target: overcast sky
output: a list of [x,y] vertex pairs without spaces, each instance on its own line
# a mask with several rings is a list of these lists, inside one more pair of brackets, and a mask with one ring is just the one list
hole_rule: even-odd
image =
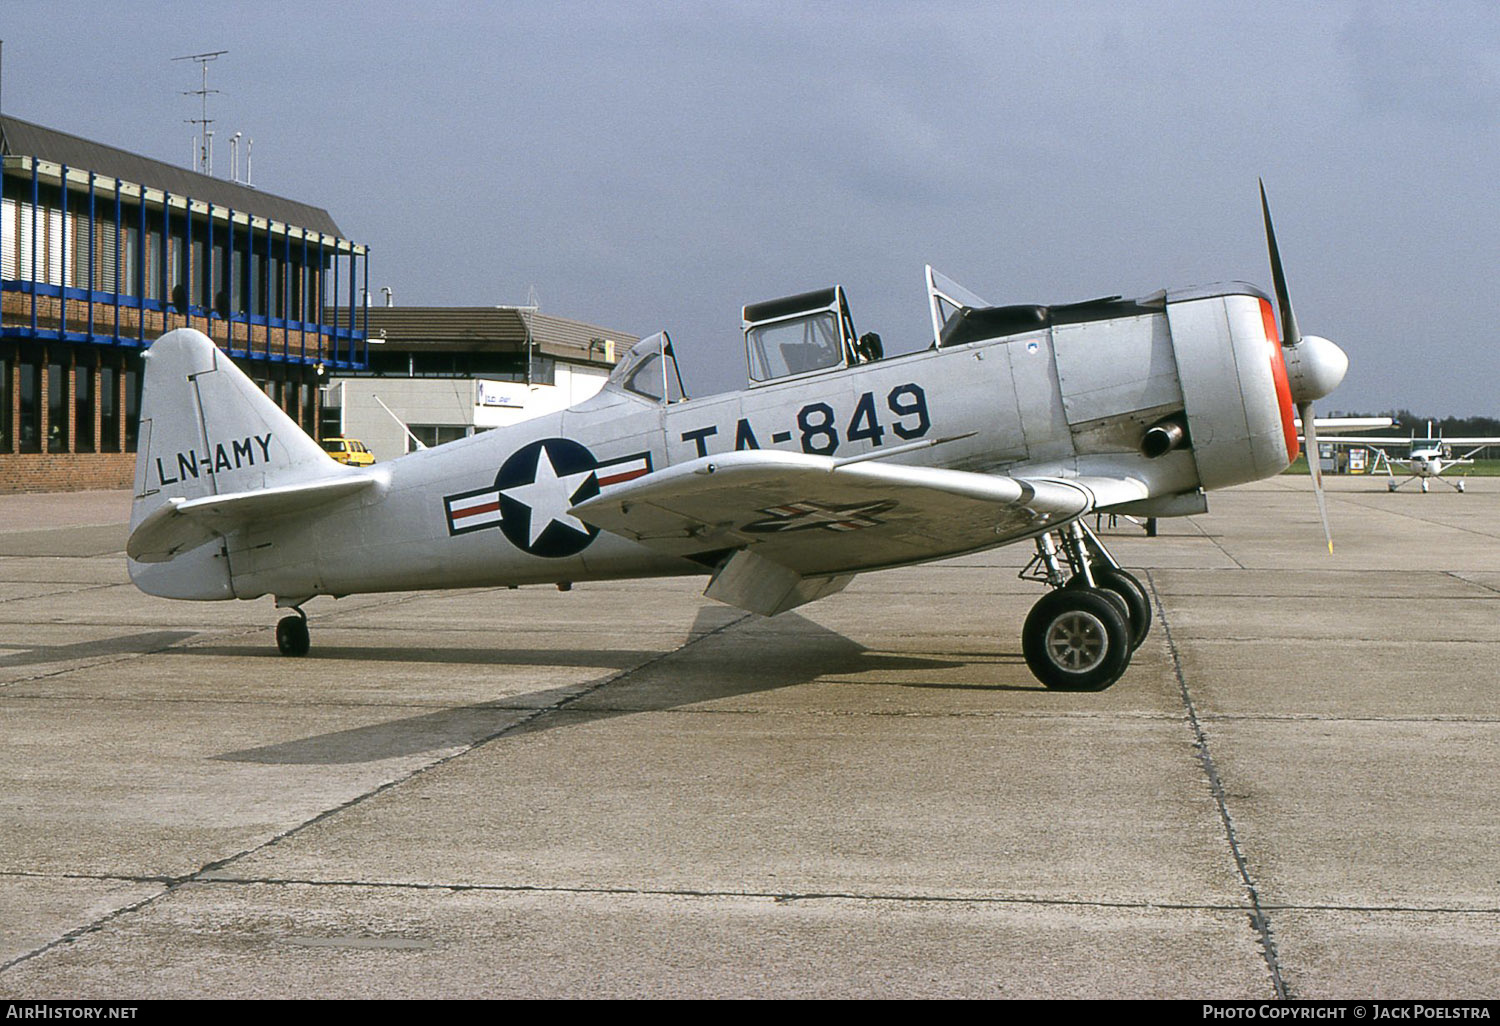
[[991,301],[1053,303],[1235,279],[1270,287],[1255,179],[1265,177],[1300,327],[1340,342],[1353,361],[1344,384],[1318,411],[1406,408],[1437,415],[1500,414],[1496,305],[1500,229],[1500,6],[1490,2],[1188,2],[512,3],[280,2],[0,0],[4,113],[190,166],[199,68],[175,56],[227,49],[210,67],[217,173],[228,176],[230,134],[253,137],[256,187],[327,208],[347,236],[371,247],[371,289],[390,286],[399,305],[522,304],[534,287],[543,311],[641,335],[670,330],[691,392],[721,391],[742,384],[741,305],[839,282],[847,288],[858,331],[880,331],[890,353],[930,343],[921,271],[927,262]]

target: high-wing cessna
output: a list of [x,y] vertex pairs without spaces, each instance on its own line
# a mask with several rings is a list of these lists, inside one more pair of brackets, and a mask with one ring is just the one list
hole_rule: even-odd
[[[1449,437],[1433,436],[1431,420],[1427,422],[1427,437],[1418,437],[1413,433],[1409,441],[1387,437],[1339,437],[1324,444],[1355,445],[1370,448],[1377,453],[1377,466],[1384,463],[1387,473],[1387,489],[1392,492],[1413,481],[1418,482],[1421,492],[1428,492],[1432,481],[1437,480],[1460,493],[1466,492],[1464,479],[1448,480],[1441,475],[1457,467],[1474,465],[1474,455],[1489,446],[1500,445],[1500,436]],[[1388,450],[1404,443],[1409,446],[1407,457],[1389,455]],[[1407,473],[1406,477],[1397,479],[1392,469],[1401,466]],[[1453,456],[1454,446],[1468,450],[1459,456]]]
[[272,597],[291,611],[276,627],[277,645],[288,656],[310,650],[304,606],[313,596],[692,574],[708,575],[707,596],[768,617],[839,591],[857,574],[1032,540],[1037,554],[1024,574],[1049,588],[1024,621],[1022,647],[1030,670],[1049,688],[1098,689],[1117,680],[1150,626],[1148,596],[1081,520],[1095,510],[1162,516],[1203,512],[1203,491],[1277,475],[1299,452],[1293,406],[1312,424],[1311,405],[1341,381],[1348,361],[1336,344],[1297,330],[1262,188],[1263,212],[1282,327],[1279,343],[1271,299],[1242,283],[1051,306],[994,306],[928,268],[927,287],[934,341],[926,350],[883,359],[878,336],[857,337],[844,293],[838,286],[743,308],[750,381],[745,391],[695,400],[684,399],[668,336],[645,338],[622,358],[599,395],[570,409],[360,469],[335,464],[201,333],[182,328],[161,337],[149,351],[128,555],[132,580],[150,595],[199,600]]

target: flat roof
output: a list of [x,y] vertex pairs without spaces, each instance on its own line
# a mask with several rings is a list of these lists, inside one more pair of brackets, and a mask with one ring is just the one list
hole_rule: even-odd
[[39,125],[7,115],[0,115],[0,155],[31,157],[165,191],[171,194],[249,213],[303,229],[341,237],[342,232],[326,210],[246,186]]
[[368,312],[368,335],[372,344],[383,342],[390,350],[469,352],[508,348],[521,349],[529,336],[542,354],[599,363],[605,363],[596,345],[591,354],[590,345],[596,340],[613,341],[616,357],[639,341],[640,337],[585,322],[545,314],[523,307],[404,307],[374,307],[354,310],[355,323],[363,327]]

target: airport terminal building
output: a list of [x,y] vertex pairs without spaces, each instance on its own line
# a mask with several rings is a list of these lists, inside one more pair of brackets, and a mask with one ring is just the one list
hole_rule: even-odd
[[3,204],[0,208],[0,492],[131,487],[139,426],[142,351],[167,330],[188,325],[210,335],[307,433],[318,436],[321,390],[334,375],[365,370],[368,356],[363,304],[368,288],[367,249],[345,237],[326,210],[10,117],[0,116]]
[[368,326],[369,358],[365,366],[333,372],[326,390],[322,437],[341,435],[359,439],[381,462],[411,451],[417,441],[428,447],[572,406],[599,391],[619,357],[639,340],[637,336],[523,307],[407,307],[381,306],[358,311],[361,327]]

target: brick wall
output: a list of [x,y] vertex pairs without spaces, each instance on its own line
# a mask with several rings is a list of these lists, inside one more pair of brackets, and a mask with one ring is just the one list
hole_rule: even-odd
[[0,453],[0,494],[32,492],[130,489],[134,484],[135,453],[85,454],[24,454]]

